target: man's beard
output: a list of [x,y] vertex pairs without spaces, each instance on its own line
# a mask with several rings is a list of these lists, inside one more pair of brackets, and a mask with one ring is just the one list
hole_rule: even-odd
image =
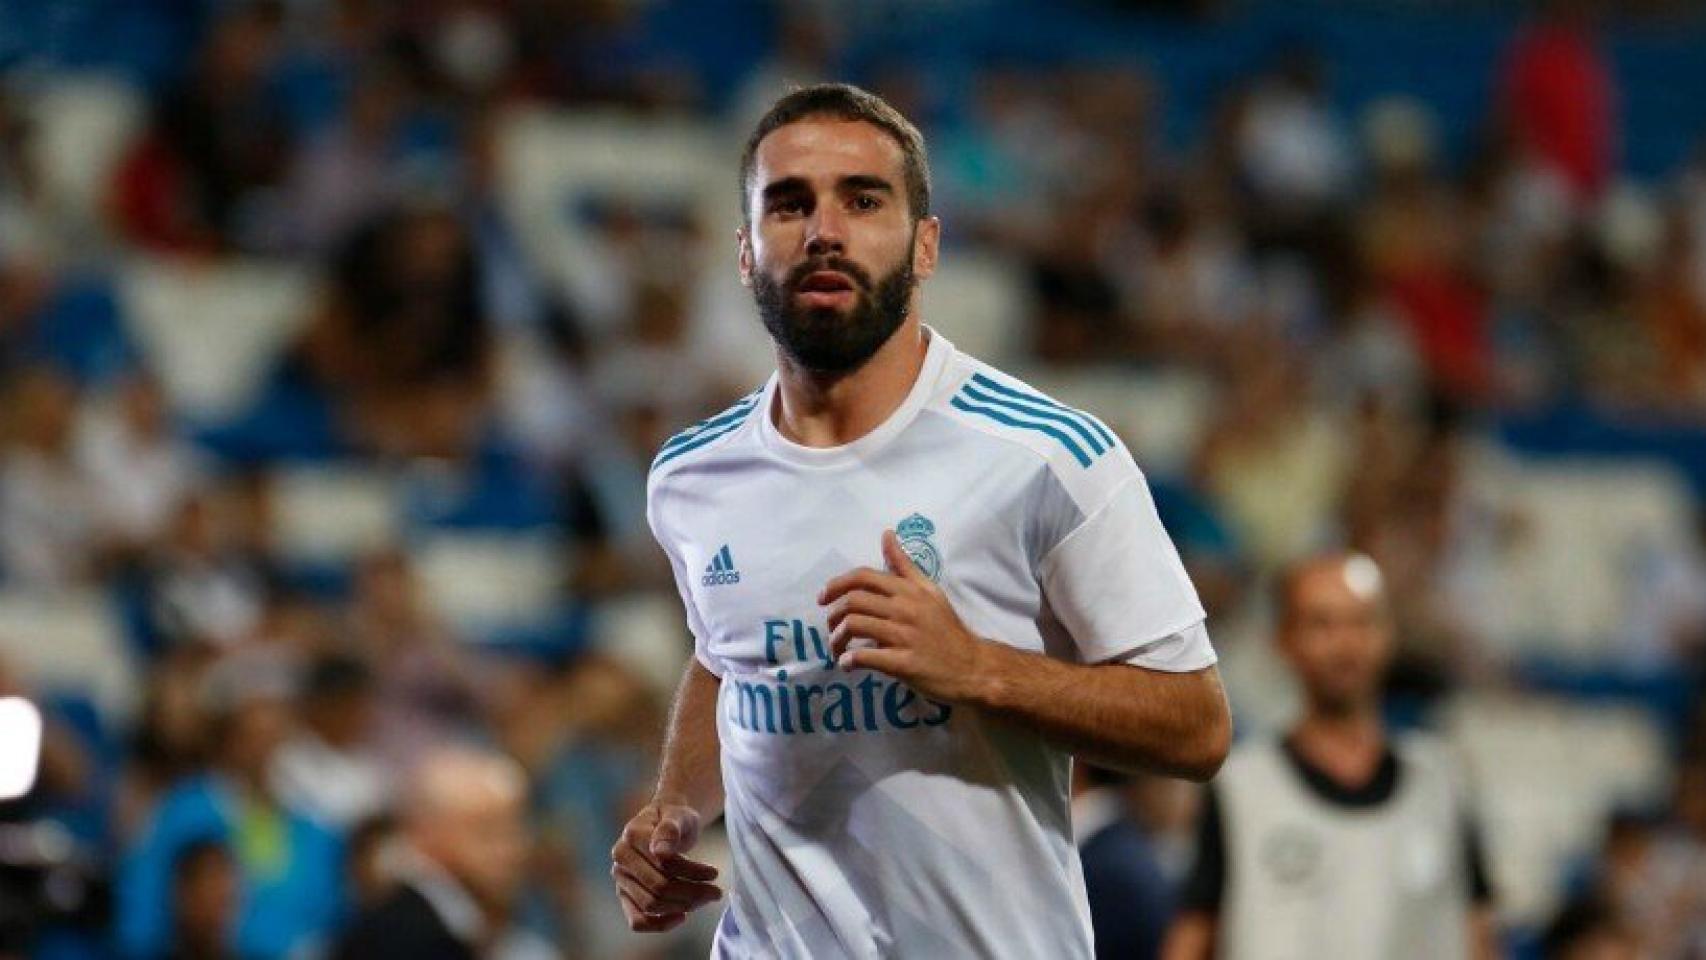
[[[781,283],[762,273],[753,273],[753,291],[761,318],[773,339],[794,362],[814,373],[843,374],[859,368],[877,352],[906,318],[916,277],[908,258],[873,287],[869,274],[857,264],[838,257],[811,259],[795,267]],[[845,315],[834,307],[797,307],[792,300],[802,281],[811,274],[826,270],[842,273],[854,282],[855,304]]]

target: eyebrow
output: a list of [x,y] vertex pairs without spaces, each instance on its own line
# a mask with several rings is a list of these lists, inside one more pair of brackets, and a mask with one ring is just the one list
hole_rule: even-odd
[[[853,174],[842,177],[837,183],[837,189],[841,191],[877,191],[892,194],[896,193],[894,185],[884,178],[869,174]],[[761,196],[766,201],[782,196],[810,191],[806,178],[794,176],[785,178],[769,183],[762,189]]]

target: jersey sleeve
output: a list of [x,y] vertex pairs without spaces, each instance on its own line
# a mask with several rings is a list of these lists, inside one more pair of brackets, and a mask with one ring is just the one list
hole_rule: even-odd
[[697,611],[690,586],[691,582],[677,545],[669,534],[658,504],[660,493],[654,484],[648,491],[646,515],[654,538],[668,559],[683,608],[687,626],[694,642],[694,655],[705,668],[720,679],[723,675],[723,667],[707,646],[707,632]]
[[1038,571],[1051,610],[1072,637],[1083,663],[1121,661],[1155,670],[1185,672],[1202,669],[1217,662],[1203,622],[1206,614],[1171,540],[1163,527],[1143,476],[1127,458],[1127,471],[1109,495],[1046,554]]

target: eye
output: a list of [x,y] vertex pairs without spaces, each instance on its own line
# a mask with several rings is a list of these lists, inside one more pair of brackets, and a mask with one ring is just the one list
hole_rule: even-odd
[[772,202],[769,208],[771,213],[783,216],[793,216],[803,214],[805,207],[804,200],[797,198],[781,198]]
[[853,206],[857,209],[863,211],[874,211],[881,208],[883,204],[881,199],[873,194],[861,194],[854,197]]

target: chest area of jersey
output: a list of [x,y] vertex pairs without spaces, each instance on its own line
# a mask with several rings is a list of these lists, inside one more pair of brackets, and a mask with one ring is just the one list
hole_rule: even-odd
[[893,530],[911,563],[942,588],[968,625],[994,607],[1035,604],[1037,589],[1025,545],[1025,523],[1019,498],[1007,485],[994,483],[886,482],[861,479],[754,485],[725,491],[684,516],[682,554],[694,602],[713,653],[732,666],[763,670],[796,661],[828,663],[827,611],[816,602],[828,582],[861,566],[885,570],[880,541],[885,530]]

